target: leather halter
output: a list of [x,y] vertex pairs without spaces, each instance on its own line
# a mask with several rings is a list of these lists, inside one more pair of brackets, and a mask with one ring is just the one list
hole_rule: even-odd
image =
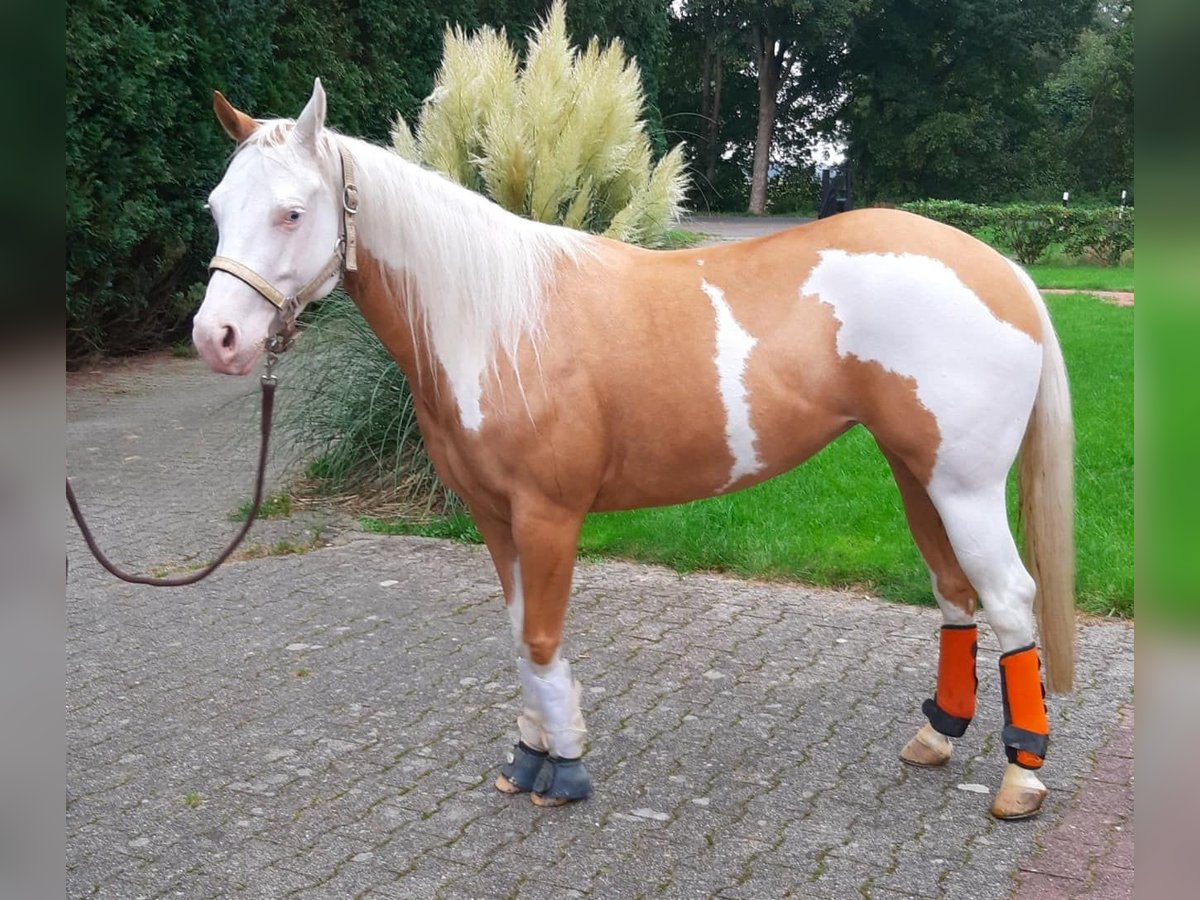
[[309,281],[293,294],[286,295],[248,266],[236,260],[219,255],[212,258],[208,266],[209,271],[221,270],[237,278],[252,288],[279,311],[281,326],[277,335],[284,349],[295,335],[295,320],[303,306],[315,297],[323,284],[332,276],[357,271],[357,236],[354,217],[358,211],[359,201],[353,161],[343,144],[338,144],[342,170],[342,229],[333,253],[326,265]]

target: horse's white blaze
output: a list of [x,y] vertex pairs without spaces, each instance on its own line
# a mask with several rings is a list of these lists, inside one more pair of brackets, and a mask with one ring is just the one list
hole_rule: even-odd
[[825,249],[800,291],[830,306],[839,323],[836,348],[839,355],[877,363],[893,373],[914,379],[918,401],[936,418],[941,439],[929,488],[931,495],[956,490],[962,477],[977,485],[982,473],[943,464],[948,460],[1006,469],[1023,437],[1041,373],[1042,346],[1025,333],[995,316],[987,306],[944,262],[931,257],[912,254],[853,253]]
[[713,306],[716,316],[716,349],[715,360],[719,382],[719,390],[726,415],[726,439],[733,461],[729,477],[719,490],[725,490],[743,477],[760,471],[764,465],[756,450],[757,435],[750,422],[749,396],[744,380],[748,359],[758,341],[744,330],[735,319],[722,290],[703,279],[700,286]]

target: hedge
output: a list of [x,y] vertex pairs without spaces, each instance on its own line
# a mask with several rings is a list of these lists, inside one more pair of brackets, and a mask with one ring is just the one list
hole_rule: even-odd
[[949,200],[924,200],[902,204],[898,208],[940,221],[989,240],[1004,249],[1011,251],[1022,264],[1030,265],[1039,261],[1052,245],[1060,245],[1067,256],[1093,260],[1108,265],[1120,265],[1125,253],[1134,249],[1134,209],[1130,207],[1065,207],[1061,205],[1020,203],[1001,206],[987,206]]

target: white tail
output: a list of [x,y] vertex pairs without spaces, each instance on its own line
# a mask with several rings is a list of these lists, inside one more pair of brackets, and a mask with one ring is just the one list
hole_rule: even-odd
[[1019,274],[1032,295],[1041,315],[1043,336],[1043,363],[1041,380],[1021,450],[1018,471],[1021,519],[1023,524],[1027,562],[1037,586],[1036,610],[1049,692],[1064,693],[1073,687],[1075,651],[1074,432],[1068,383],[1062,351],[1043,300],[1029,276],[1018,268]]

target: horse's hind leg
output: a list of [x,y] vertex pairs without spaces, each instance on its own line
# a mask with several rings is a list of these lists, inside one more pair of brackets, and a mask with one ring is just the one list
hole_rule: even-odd
[[951,738],[962,736],[974,715],[977,679],[975,670],[976,628],[974,621],[977,595],[958,562],[940,517],[925,488],[901,459],[886,448],[881,448],[892,469],[903,500],[907,519],[915,541],[930,570],[933,592],[943,616],[940,638],[937,684],[934,697],[926,700],[922,708],[929,720],[900,751],[901,761],[919,767],[937,767],[949,762],[952,750]]
[[1002,819],[1026,818],[1039,812],[1047,790],[1034,773],[1043,763],[1048,743],[1048,727],[1038,653],[1034,639],[1033,603],[1036,592],[1035,582],[1023,565],[1008,524],[1005,495],[1005,481],[1002,473],[993,483],[972,484],[968,478],[934,477],[929,493],[939,513],[956,556],[978,595],[1001,648],[1000,667],[1005,722],[1002,737],[1009,763],[992,807],[993,814]]
[[[559,653],[582,516],[545,505],[526,504],[515,509],[508,552],[492,552],[498,568],[509,567],[502,574],[518,656],[517,663],[524,703],[518,722],[520,738],[495,785],[506,793],[532,792],[534,804],[556,805],[588,797],[592,785],[581,760],[586,730],[580,707],[580,686],[571,678],[570,665]],[[497,535],[496,542],[504,548],[503,535]]]

